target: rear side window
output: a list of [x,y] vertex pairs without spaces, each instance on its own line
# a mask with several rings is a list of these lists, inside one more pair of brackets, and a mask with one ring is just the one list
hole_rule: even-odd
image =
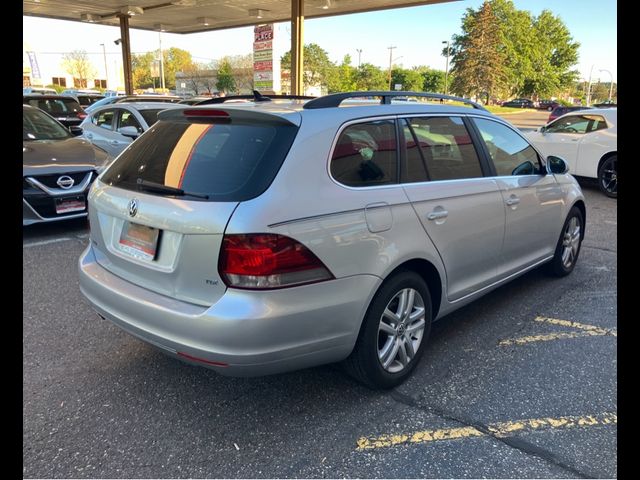
[[108,130],[112,130],[114,124],[115,114],[115,110],[110,109],[108,110],[104,110],[95,114],[91,119],[92,123],[98,126]]
[[474,121],[480,131],[483,140],[487,148],[496,170],[497,175],[502,176],[525,175],[541,174],[540,162],[537,152],[530,146],[528,142],[515,132],[506,126],[494,121],[490,120],[475,118]]
[[148,126],[151,126],[157,122],[159,112],[163,111],[161,110],[163,109],[142,109],[138,111],[141,114]]
[[407,167],[403,182],[415,182],[429,180],[449,180],[479,177],[483,176],[479,158],[473,145],[472,140],[463,122],[461,117],[415,117],[403,121],[405,138],[407,149]]
[[397,183],[398,167],[397,161],[395,121],[391,120],[381,120],[351,125],[343,130],[334,149],[330,165],[331,174],[336,181],[349,186],[358,187],[392,184]]
[[[102,181],[110,185],[132,190],[138,190],[138,179],[170,187],[182,189],[186,192],[209,196],[209,201],[243,201],[260,195],[270,185],[287,155],[298,129],[292,125],[244,122],[220,123],[193,123],[186,121],[160,121],[127,148],[104,174]],[[145,190],[145,193],[168,196],[172,194]],[[184,196],[189,199],[202,200],[198,197]]]

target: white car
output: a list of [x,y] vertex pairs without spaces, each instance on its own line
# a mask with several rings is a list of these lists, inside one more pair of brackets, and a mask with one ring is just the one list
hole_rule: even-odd
[[577,111],[565,114],[537,130],[533,132],[525,133],[529,140],[546,155],[552,155],[564,158],[569,166],[571,173],[575,176],[591,178],[596,178],[600,188],[607,196],[617,198],[617,108],[605,108]]

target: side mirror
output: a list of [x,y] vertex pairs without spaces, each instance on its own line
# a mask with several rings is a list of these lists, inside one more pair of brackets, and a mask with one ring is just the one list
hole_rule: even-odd
[[546,131],[547,127],[546,126],[542,126],[539,128],[539,132],[542,133],[544,133]]
[[130,137],[134,139],[138,137],[140,135],[136,127],[132,126],[125,126],[118,129],[117,132],[125,136]]
[[557,156],[549,155],[546,160],[547,170],[548,173],[557,174],[565,174],[569,172],[569,167],[566,161],[562,158]]
[[70,133],[74,136],[78,136],[82,135],[83,131],[83,130],[81,127],[77,126],[69,126],[68,129]]

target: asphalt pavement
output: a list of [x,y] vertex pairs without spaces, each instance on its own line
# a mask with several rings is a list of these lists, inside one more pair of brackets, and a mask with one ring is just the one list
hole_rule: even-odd
[[427,352],[407,383],[388,392],[372,391],[355,382],[334,365],[260,378],[230,378],[170,358],[97,316],[78,291],[77,259],[88,242],[86,221],[23,228],[23,478],[322,478],[555,478],[616,477],[617,457],[617,301],[617,203],[586,184],[587,208],[586,236],[575,272],[562,279],[552,279],[539,269],[531,272],[434,324]]

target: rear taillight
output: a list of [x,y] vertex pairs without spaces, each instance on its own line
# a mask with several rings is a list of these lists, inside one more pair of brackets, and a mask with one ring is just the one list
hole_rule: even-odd
[[276,234],[249,234],[235,235],[224,235],[219,264],[219,272],[226,285],[232,287],[250,289],[272,289],[317,282],[335,278],[319,259],[305,246],[288,237]]
[[87,115],[88,114],[80,112],[82,113],[78,113],[77,116],[78,118],[83,119],[87,117]]

